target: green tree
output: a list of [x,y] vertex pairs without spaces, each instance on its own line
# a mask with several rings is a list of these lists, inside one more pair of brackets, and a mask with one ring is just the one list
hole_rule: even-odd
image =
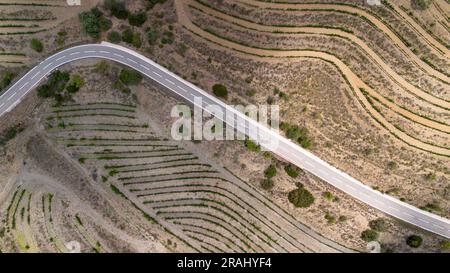
[[136,85],[140,83],[143,77],[142,76],[139,72],[133,70],[127,69],[122,69],[119,76],[120,81],[126,85]]
[[115,44],[119,43],[122,39],[122,38],[121,34],[115,31],[110,31],[107,35],[107,40],[112,43],[117,43]]
[[112,25],[112,21],[106,18],[102,17],[99,20],[99,24],[100,30],[105,31],[109,31],[107,30],[111,29]]
[[413,248],[417,248],[421,246],[423,242],[423,238],[417,235],[412,235],[408,237],[406,241],[407,245]]
[[306,208],[310,206],[314,203],[314,196],[306,189],[302,186],[300,186],[300,187],[291,191],[288,195],[288,199],[295,207]]
[[36,38],[34,38],[32,39],[30,44],[32,49],[39,53],[43,51],[43,46],[42,42],[38,39]]
[[128,19],[130,25],[139,27],[143,25],[146,22],[147,18],[146,14],[143,12],[136,12],[138,13],[129,14]]
[[151,28],[150,27],[147,31],[147,35],[148,43],[151,45],[155,45],[158,39],[158,33],[155,29]]
[[260,183],[261,187],[265,190],[271,190],[274,186],[274,184],[272,180],[270,179],[263,179]]
[[93,38],[97,38],[99,37],[100,29],[100,25],[99,18],[96,13],[93,10],[89,11],[81,12],[78,17],[84,30],[85,30],[87,34]]
[[134,34],[132,30],[130,29],[132,28],[126,28],[126,29],[122,31],[122,40],[127,43],[130,44],[134,43],[133,42],[133,34]]
[[285,172],[291,177],[293,178],[297,178],[299,174],[299,169],[295,166],[291,164],[289,164],[284,167]]
[[388,227],[388,226],[387,222],[383,219],[382,218],[378,218],[378,219],[373,220],[369,222],[369,224],[370,228],[378,232],[383,232],[387,231]]
[[365,242],[369,242],[374,241],[378,239],[379,235],[377,231],[370,229],[366,229],[368,230],[364,230],[361,234],[361,239],[365,241]]

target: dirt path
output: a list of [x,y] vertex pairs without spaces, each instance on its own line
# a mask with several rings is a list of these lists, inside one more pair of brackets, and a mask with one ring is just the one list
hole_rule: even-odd
[[[361,87],[375,95],[378,94],[363,82],[340,60],[334,56],[325,53],[312,51],[278,51],[254,48],[238,44],[218,37],[194,25],[190,20],[186,12],[184,1],[174,1],[179,22],[190,31],[209,41],[218,45],[238,52],[244,57],[259,60],[264,59],[264,60],[284,58],[288,57],[309,58],[313,58],[325,60],[334,63],[346,77],[356,96],[362,105],[370,114],[374,118],[385,128],[401,140],[408,144],[417,148],[437,154],[446,156],[450,156],[450,149],[435,146],[421,141],[410,136],[403,132],[393,125],[388,122],[379,112],[375,110],[360,89]],[[429,128],[437,125],[445,131],[449,132],[448,125],[438,124],[432,120],[419,120],[426,124]]]
[[[295,34],[300,32],[316,34],[337,35],[351,39],[354,42],[364,50],[376,64],[379,68],[385,72],[385,75],[405,90],[420,98],[425,100],[439,107],[446,109],[450,109],[450,102],[438,98],[421,90],[408,82],[402,77],[399,75],[388,65],[369,47],[360,39],[353,35],[340,30],[310,27],[278,27],[262,25],[228,15],[207,7],[193,0],[188,0],[189,5],[194,7],[205,13],[234,24],[239,27],[262,32],[275,33],[291,33]],[[423,124],[424,118],[410,112],[399,107],[389,100],[375,92],[371,88],[363,87],[368,91],[371,96],[376,98],[385,105],[398,113],[422,124],[427,125],[428,123]],[[433,128],[449,132],[450,127],[446,126],[438,126]]]
[[[281,3],[261,2],[257,0],[235,0],[238,2],[260,8],[273,9],[283,9],[287,10],[302,9],[308,9],[335,10],[353,13],[366,18],[375,26],[386,34],[390,39],[399,49],[401,51],[417,64],[429,73],[429,74],[447,82],[449,77],[434,69],[429,65],[423,61],[408,48],[403,42],[388,26],[375,16],[365,11],[355,7],[343,5],[327,4],[300,4],[294,3],[290,4],[286,3]],[[450,51],[432,37],[415,22],[413,26],[417,27],[412,29],[427,42],[432,50],[438,55],[443,56],[448,59],[450,56]],[[410,20],[414,20],[407,16]]]

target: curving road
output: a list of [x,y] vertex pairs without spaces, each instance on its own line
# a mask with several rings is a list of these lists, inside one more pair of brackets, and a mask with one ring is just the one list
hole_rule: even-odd
[[[267,145],[266,142],[260,144],[282,158],[308,171],[337,188],[359,200],[383,212],[401,220],[444,237],[450,238],[450,220],[427,212],[402,202],[394,198],[376,191],[330,165],[316,156],[305,150],[279,134],[249,118],[223,102],[152,61],[144,56],[124,47],[104,42],[100,44],[90,44],[77,46],[64,50],[49,57],[37,65],[16,82],[5,92],[0,97],[0,117],[10,111],[45,77],[57,68],[67,63],[86,58],[102,58],[121,63],[134,69],[152,79],[195,106],[201,107],[208,112],[207,106],[215,105],[225,112],[235,114],[235,119],[227,119],[223,121],[236,128],[239,132],[244,133],[254,139],[258,137],[278,142],[276,146]],[[197,102],[198,97],[202,97],[202,103]]]

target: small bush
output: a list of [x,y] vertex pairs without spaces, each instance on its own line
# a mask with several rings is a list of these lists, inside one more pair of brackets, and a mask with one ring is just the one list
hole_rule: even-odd
[[291,191],[288,195],[288,199],[295,207],[306,208],[310,206],[314,203],[314,198],[312,194],[306,189],[301,185],[299,185],[300,187],[296,189]]
[[291,164],[284,166],[285,173],[286,172],[290,177],[294,178],[297,178],[299,174],[299,168]]
[[228,95],[228,91],[226,87],[224,85],[220,84],[215,84],[212,89],[214,94],[215,95],[222,98],[227,99]]
[[118,43],[122,40],[122,38],[121,34],[115,31],[112,31],[107,34],[107,39],[109,42],[117,44]]
[[110,28],[111,30],[112,24],[111,20],[107,19],[108,18],[101,17],[99,20],[99,24],[100,30],[104,31],[108,31]]
[[266,178],[270,179],[276,176],[277,171],[275,166],[272,163],[265,171],[264,173]]
[[407,245],[413,248],[417,248],[421,246],[423,242],[423,238],[417,235],[412,235],[408,237],[406,241]]
[[93,9],[89,11],[81,12],[78,16],[82,26],[86,33],[93,38],[97,38],[99,37],[100,29],[100,22],[99,18],[98,13],[96,13],[94,9]]
[[370,228],[378,232],[383,232],[387,231],[388,227],[387,223],[384,219],[380,218],[379,219],[373,220],[369,222],[369,224]]
[[42,42],[38,39],[37,38],[33,38],[30,43],[31,48],[37,52],[39,52],[39,53],[43,51],[43,46]]
[[146,14],[143,12],[136,12],[138,13],[130,14],[129,13],[128,20],[130,24],[130,25],[139,27],[143,25],[146,22],[147,18]]
[[322,195],[325,199],[329,201],[333,201],[334,199],[334,197],[332,193],[328,191],[324,192]]
[[245,140],[245,145],[246,147],[249,151],[258,152],[261,150],[260,146],[253,141],[249,139]]
[[122,69],[119,76],[120,81],[126,85],[137,85],[141,82],[143,77],[142,76],[139,72],[133,70],[127,69]]
[[369,242],[374,241],[378,239],[379,235],[377,231],[371,229],[367,229],[361,233],[361,239],[365,241],[365,242]]

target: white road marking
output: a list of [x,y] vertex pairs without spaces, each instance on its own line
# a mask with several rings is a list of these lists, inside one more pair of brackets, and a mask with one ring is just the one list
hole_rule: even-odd
[[121,55],[116,53],[113,53],[113,55],[121,58],[123,58],[125,57]]
[[127,60],[136,64],[137,64],[137,62],[129,58],[127,58]]
[[56,61],[60,61],[60,60],[65,58],[67,56],[63,56],[57,59],[56,60]]
[[13,94],[9,97],[7,99],[8,102],[12,97],[14,97],[16,93]]
[[140,65],[141,67],[149,71],[151,70],[147,67],[141,64]]
[[430,224],[430,222],[420,218],[415,217],[417,218],[415,219],[419,219],[418,220],[428,224]]
[[445,228],[439,225],[433,223],[432,225],[440,229],[445,230]]
[[175,83],[168,79],[165,79],[165,80],[173,85],[175,85]]
[[187,92],[187,90],[186,90],[182,87],[177,85],[178,88],[185,92]]
[[71,56],[80,54],[80,52],[75,52],[70,54]]
[[163,77],[161,75],[156,72],[153,72],[153,74],[155,74],[160,77]]
[[84,53],[88,54],[97,52],[95,51],[84,51]]
[[98,52],[101,52],[99,53],[109,54],[109,52],[107,51],[102,51],[104,50]]

